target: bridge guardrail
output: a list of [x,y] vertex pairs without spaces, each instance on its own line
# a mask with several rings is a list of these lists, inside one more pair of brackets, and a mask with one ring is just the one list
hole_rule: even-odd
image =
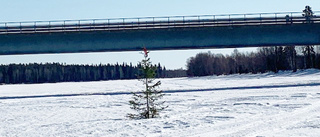
[[240,14],[214,15],[188,16],[153,17],[129,18],[100,19],[80,20],[68,20],[46,21],[38,21],[16,22],[0,22],[0,34],[25,33],[41,33],[62,32],[85,31],[111,31],[118,30],[141,29],[152,29],[165,28],[188,27],[203,27],[226,26],[255,25],[289,24],[310,23],[320,23],[320,18],[316,15],[320,13],[320,11],[316,11],[314,16],[308,18],[304,17],[302,12],[290,12],[268,13]]

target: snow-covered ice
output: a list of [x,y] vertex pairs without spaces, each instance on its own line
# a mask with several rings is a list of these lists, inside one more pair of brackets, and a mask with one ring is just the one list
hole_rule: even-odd
[[320,136],[320,71],[313,69],[292,73],[288,71],[275,74],[274,73],[216,76],[185,78],[161,79],[162,83],[161,89],[165,91],[166,95],[163,99],[169,107],[161,113],[161,118],[142,120],[131,120],[125,117],[127,113],[135,113],[130,107],[128,102],[133,95],[127,93],[139,91],[144,88],[138,80],[99,81],[95,82],[74,82],[43,84],[0,85],[0,136],[175,136],[196,136],[303,136]]

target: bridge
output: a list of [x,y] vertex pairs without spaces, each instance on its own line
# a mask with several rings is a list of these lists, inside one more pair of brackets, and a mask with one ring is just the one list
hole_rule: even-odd
[[279,13],[234,14],[224,15],[181,16],[159,17],[128,18],[106,19],[74,20],[42,21],[18,22],[0,22],[0,55],[25,54],[60,53],[94,52],[111,51],[130,51],[141,50],[144,46],[150,50],[183,49],[216,48],[227,48],[248,47],[271,46],[296,45],[316,45],[320,44],[320,17],[316,16],[320,12],[314,12],[315,16],[309,17],[302,16],[303,12],[283,12]]

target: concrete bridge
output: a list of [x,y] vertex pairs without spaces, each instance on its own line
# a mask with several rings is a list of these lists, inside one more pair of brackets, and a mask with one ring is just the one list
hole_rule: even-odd
[[315,16],[307,18],[302,16],[303,12],[288,12],[286,13],[269,13],[247,14],[215,15],[191,16],[154,17],[134,18],[104,19],[80,20],[44,21],[20,22],[8,22],[0,23],[0,55],[23,54],[60,53],[94,52],[109,51],[128,51],[141,50],[144,46],[151,50],[163,50],[211,48],[224,48],[247,47],[295,45],[320,45],[320,17],[316,16],[319,12],[315,12]]

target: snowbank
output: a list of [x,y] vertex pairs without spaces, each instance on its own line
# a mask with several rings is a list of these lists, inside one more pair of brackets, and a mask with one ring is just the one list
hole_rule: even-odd
[[[129,120],[124,116],[128,113],[133,113],[127,101],[131,98],[131,94],[116,94],[69,96],[63,96],[69,94],[118,93],[126,93],[132,91],[139,91],[144,88],[139,81],[135,80],[102,81],[96,82],[74,82],[50,84],[36,84],[0,85],[0,136],[182,136],[300,136],[320,136],[320,71],[313,69],[292,73],[287,71],[276,73],[217,76],[186,78],[162,79],[162,89],[167,92],[164,98],[169,106],[162,114],[160,118],[145,120]],[[60,95],[62,96],[44,97],[38,95]],[[5,99],[2,97],[28,97]],[[31,96],[40,96],[35,99]]]

